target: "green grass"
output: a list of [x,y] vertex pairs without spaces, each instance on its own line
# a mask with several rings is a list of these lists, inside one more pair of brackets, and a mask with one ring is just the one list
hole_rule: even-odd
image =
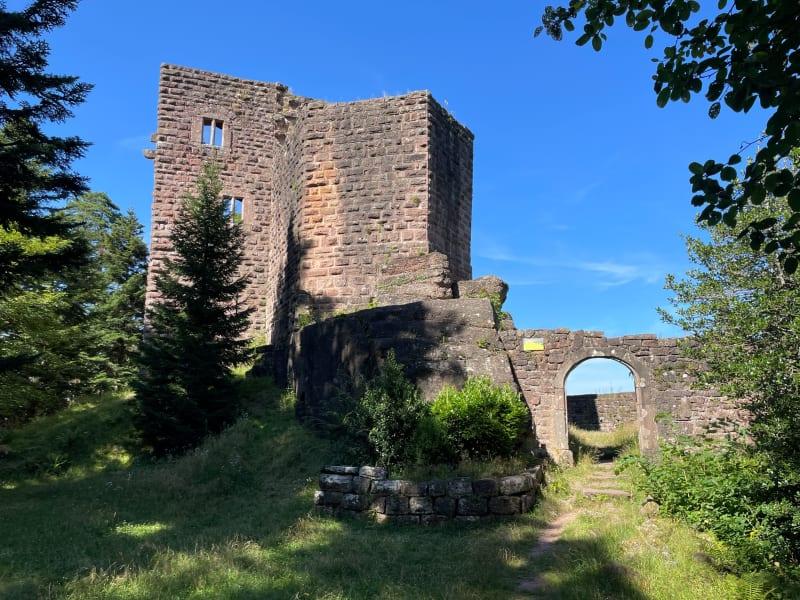
[[570,424],[569,431],[569,445],[577,462],[583,457],[598,459],[611,459],[638,448],[638,431],[636,423],[622,424],[611,431],[585,430]]
[[444,479],[456,477],[471,477],[477,479],[518,474],[542,461],[530,455],[511,458],[496,458],[482,461],[474,460],[465,460],[456,465],[415,465],[390,471],[390,477],[415,480],[436,479]]
[[[578,466],[563,473],[560,477],[553,495],[562,498],[562,510],[576,511],[578,516],[565,530],[561,539],[554,544],[552,553],[538,561],[532,568],[541,573],[547,587],[543,590],[548,598],[587,600],[608,598],[694,600],[698,598],[711,599],[736,599],[742,597],[743,584],[737,577],[720,573],[712,564],[703,559],[716,544],[711,538],[701,536],[689,528],[670,519],[643,516],[640,511],[641,500],[588,499],[571,492],[584,481],[591,469],[591,460],[585,458]],[[621,487],[631,489],[630,483],[623,479]]]
[[[584,467],[555,474],[547,496],[534,513],[513,520],[429,528],[378,525],[364,520],[339,520],[313,514],[310,509],[319,466],[343,457],[334,442],[317,437],[296,423],[290,399],[262,381],[247,381],[249,415],[187,457],[154,464],[138,454],[130,425],[130,399],[104,398],[4,435],[2,441],[12,453],[0,461],[3,483],[0,495],[0,598],[82,598],[135,599],[212,598],[514,598],[519,580],[546,569],[560,598],[727,598],[730,578],[689,557],[704,544],[695,533],[668,520],[645,526],[634,505],[611,520],[600,508],[576,523],[560,553],[535,564],[528,556],[544,520],[569,496],[568,489]],[[612,577],[595,577],[615,561],[631,568]],[[60,468],[45,468],[51,451],[63,455]]]

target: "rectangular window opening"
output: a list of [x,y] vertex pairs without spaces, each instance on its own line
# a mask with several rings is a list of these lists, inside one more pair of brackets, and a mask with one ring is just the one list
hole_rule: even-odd
[[243,217],[243,198],[239,197],[225,196],[223,197],[226,207],[226,215],[236,222],[240,222]]
[[201,140],[204,145],[208,145],[216,147],[223,147],[223,142],[224,124],[222,120],[211,118],[204,118],[202,126],[202,135]]

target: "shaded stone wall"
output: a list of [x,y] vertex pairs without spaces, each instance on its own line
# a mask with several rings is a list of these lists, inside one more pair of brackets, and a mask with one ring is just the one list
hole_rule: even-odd
[[[342,396],[353,393],[353,382],[370,378],[389,351],[393,349],[411,381],[419,387],[426,398],[432,399],[445,384],[460,386],[470,376],[483,374],[499,384],[508,383],[517,387],[531,411],[533,434],[548,453],[557,461],[571,462],[568,440],[568,404],[564,384],[570,372],[586,359],[602,357],[618,360],[630,368],[635,378],[635,393],[600,396],[599,409],[593,407],[593,421],[606,431],[623,422],[637,423],[640,447],[646,452],[656,450],[659,438],[669,438],[678,434],[699,435],[730,432],[748,419],[738,403],[712,390],[693,390],[693,374],[699,366],[683,359],[676,339],[660,339],[650,334],[608,338],[600,332],[557,330],[517,330],[509,318],[498,323],[488,296],[503,300],[507,286],[494,276],[443,287],[448,273],[435,274],[447,264],[434,254],[425,260],[418,258],[398,259],[397,269],[389,271],[389,280],[397,282],[395,301],[402,301],[404,292],[433,299],[361,310],[309,325],[296,334],[291,351],[292,383],[298,397],[297,412],[300,418],[313,423],[323,421]],[[419,281],[402,279],[403,267],[415,264],[425,276]],[[450,298],[451,292],[475,296]],[[526,350],[525,341],[535,342]]]
[[[472,134],[448,115],[427,92],[346,103],[328,103],[290,94],[285,86],[241,79],[172,65],[161,66],[156,149],[146,154],[154,159],[155,181],[152,214],[151,262],[147,302],[158,300],[153,278],[170,251],[168,235],[182,196],[192,191],[204,160],[217,160],[222,166],[223,194],[244,198],[244,224],[247,234],[244,271],[253,277],[243,300],[255,309],[250,335],[263,334],[276,345],[288,345],[298,293],[322,313],[366,304],[376,293],[376,281],[382,266],[396,257],[411,257],[438,251],[450,259],[460,277],[470,275]],[[201,144],[202,118],[221,119],[224,123],[224,143],[220,149]]]
[[472,189],[473,135],[462,126],[437,103],[431,100],[429,114],[430,142],[429,163],[429,219],[428,238],[431,251],[437,251],[449,256],[451,274],[454,281],[472,279],[470,247],[471,243]]
[[445,384],[462,385],[469,375],[487,375],[498,384],[514,382],[511,366],[499,338],[489,300],[463,298],[446,300],[435,299],[363,310],[308,325],[296,334],[291,356],[293,384],[297,397],[297,412],[299,417],[309,422],[324,421],[327,412],[342,393],[350,393],[353,382],[372,375],[390,350],[394,351],[410,380],[418,386],[426,398],[432,399]]
[[567,413],[568,423],[587,430],[612,431],[621,425],[637,422],[637,408],[635,392],[624,392],[620,393],[567,395]]
[[389,479],[385,468],[369,466],[324,466],[319,477],[319,490],[315,492],[314,503],[319,511],[342,516],[367,515],[382,523],[387,522],[431,525],[451,520],[472,522],[491,517],[506,517],[528,512],[534,504],[544,480],[544,469],[539,465],[517,475],[479,479],[460,477],[447,480],[437,479],[421,482]]

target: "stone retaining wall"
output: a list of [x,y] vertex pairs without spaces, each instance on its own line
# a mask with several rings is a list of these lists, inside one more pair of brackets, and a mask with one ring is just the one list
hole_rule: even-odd
[[319,479],[319,490],[315,492],[314,503],[319,511],[344,516],[368,515],[380,522],[389,522],[419,524],[435,524],[451,520],[472,522],[491,517],[505,517],[528,512],[534,504],[544,480],[544,468],[539,465],[517,475],[503,477],[476,479],[461,477],[446,480],[434,479],[423,482],[389,479],[387,469],[370,466],[327,466],[322,469]]
[[567,414],[569,424],[588,430],[607,431],[612,431],[620,426],[630,423],[637,423],[637,417],[636,392],[621,392],[617,393],[567,395]]

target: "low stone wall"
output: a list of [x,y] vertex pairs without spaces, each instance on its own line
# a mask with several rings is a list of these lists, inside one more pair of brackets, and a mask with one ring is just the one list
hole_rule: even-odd
[[317,509],[325,513],[346,516],[364,515],[370,516],[379,522],[390,522],[420,524],[435,524],[451,520],[471,522],[490,517],[504,517],[529,512],[545,480],[543,468],[540,464],[518,475],[493,478],[476,479],[461,477],[446,480],[436,479],[423,482],[389,479],[387,469],[370,466],[327,466],[322,469],[319,479],[320,490],[315,492],[314,502]]
[[567,396],[567,415],[569,423],[586,430],[612,431],[623,424],[636,423],[638,415],[637,416],[636,392],[619,392],[621,393],[589,394],[571,395]]

